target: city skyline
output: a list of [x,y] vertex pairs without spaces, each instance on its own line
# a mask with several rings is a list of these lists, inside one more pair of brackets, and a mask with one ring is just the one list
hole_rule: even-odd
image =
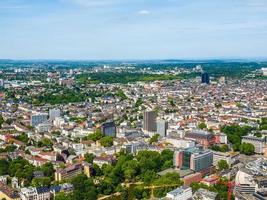
[[181,59],[230,58],[266,58],[264,53],[267,49],[266,40],[267,24],[264,20],[267,16],[267,2],[262,0],[229,1],[213,1],[209,0],[199,1],[194,0],[186,1],[179,0],[155,1],[109,0],[51,0],[43,1],[21,0],[2,0],[0,4],[0,13],[1,39],[0,58],[5,59],[66,59],[87,60],[96,59],[115,60],[136,59],[140,60],[147,59],[163,59],[174,58]]

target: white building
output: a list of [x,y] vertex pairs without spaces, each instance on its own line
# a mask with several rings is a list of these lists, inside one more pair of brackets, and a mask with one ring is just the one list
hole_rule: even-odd
[[30,122],[31,126],[36,127],[37,125],[47,121],[47,119],[48,115],[45,113],[35,113],[37,114],[32,114],[31,116],[31,120]]
[[50,109],[49,112],[49,120],[53,121],[54,120],[56,119],[54,118],[60,117],[61,113],[60,109]]
[[192,191],[191,187],[186,186],[182,186],[174,190],[167,193],[166,198],[167,198],[174,200],[187,200],[192,198]]
[[262,68],[263,75],[266,76],[267,76],[267,68]]

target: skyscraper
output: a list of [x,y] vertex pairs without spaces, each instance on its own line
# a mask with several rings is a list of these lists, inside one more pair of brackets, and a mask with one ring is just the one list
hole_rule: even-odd
[[162,137],[166,137],[166,134],[168,126],[167,120],[166,122],[164,119],[160,119],[158,120],[157,121],[157,134],[158,134]]
[[202,83],[209,84],[210,83],[210,79],[209,74],[205,72],[206,73],[202,73]]
[[114,122],[112,121],[110,122],[106,122],[101,125],[101,130],[102,132],[105,136],[116,137],[116,126]]
[[156,123],[156,115],[155,111],[145,111],[143,117],[143,129],[146,131],[151,132],[155,132],[157,130]]

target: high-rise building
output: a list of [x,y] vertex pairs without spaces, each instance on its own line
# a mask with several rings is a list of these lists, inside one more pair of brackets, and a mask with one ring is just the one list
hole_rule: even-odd
[[209,84],[210,83],[210,79],[209,74],[205,72],[206,73],[202,73],[201,79],[202,77],[202,83]]
[[106,122],[101,125],[101,130],[102,132],[105,136],[116,137],[116,126],[114,122],[113,121],[111,122]]
[[156,112],[154,111],[145,111],[143,117],[143,129],[146,131],[151,132],[155,132],[157,130],[156,121]]
[[3,87],[4,85],[4,80],[2,79],[0,79],[0,87]]
[[168,122],[163,119],[159,119],[158,121],[157,119],[157,134],[158,134],[162,137],[166,137],[166,135],[168,127]]
[[47,121],[48,115],[45,113],[38,113],[36,114],[32,114],[31,117],[30,125],[34,127],[42,123]]
[[212,151],[194,147],[195,148],[189,148],[177,151],[176,150],[174,154],[174,158],[173,162],[175,167],[182,169],[189,169],[194,171],[197,172],[204,170],[205,170],[211,167],[213,163],[213,155]]
[[61,113],[60,109],[50,109],[49,112],[49,120],[53,121],[56,117],[60,117]]

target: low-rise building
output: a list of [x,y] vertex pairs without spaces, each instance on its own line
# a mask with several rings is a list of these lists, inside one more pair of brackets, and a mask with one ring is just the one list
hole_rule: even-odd
[[166,197],[173,200],[187,200],[192,198],[192,191],[191,187],[186,186],[182,186],[178,188],[167,193]]

